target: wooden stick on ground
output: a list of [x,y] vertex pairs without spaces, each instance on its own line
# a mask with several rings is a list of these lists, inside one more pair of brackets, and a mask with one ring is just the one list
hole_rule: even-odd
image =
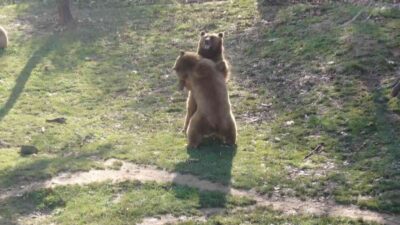
[[[364,11],[364,9],[361,9],[352,19],[348,21],[341,25],[343,27],[347,26],[356,20]],[[373,1],[369,1],[371,2],[366,6],[369,7],[372,5]]]
[[391,94],[392,97],[395,97],[399,94],[400,90],[400,80],[397,80],[397,81],[393,86]]
[[321,152],[323,147],[324,147],[324,143],[321,143],[309,153],[304,157],[304,160],[310,157],[315,154],[317,154]]

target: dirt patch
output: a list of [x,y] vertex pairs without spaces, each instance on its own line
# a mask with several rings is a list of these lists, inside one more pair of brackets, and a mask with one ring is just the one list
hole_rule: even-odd
[[212,208],[200,209],[201,215],[202,216],[175,216],[170,214],[153,217],[144,218],[141,223],[137,224],[140,225],[157,225],[172,224],[185,222],[189,221],[202,222],[206,222],[208,217],[218,214],[222,214],[226,212],[236,212],[239,210],[248,210],[252,209],[252,210],[256,207],[251,206],[249,207],[239,207],[232,210],[228,210],[224,208]]
[[[362,219],[366,221],[373,221],[390,225],[396,225],[400,220],[400,216],[395,216],[374,212],[367,210],[362,210],[355,206],[347,206],[339,205],[331,201],[326,201],[308,200],[304,201],[294,198],[270,198],[260,195],[254,191],[250,190],[240,190],[221,184],[199,179],[195,176],[186,174],[174,173],[158,169],[152,166],[144,166],[112,159],[104,163],[107,168],[117,162],[123,163],[119,170],[108,169],[102,170],[92,170],[87,172],[69,173],[64,173],[47,181],[34,183],[7,190],[0,190],[0,201],[10,197],[20,196],[25,193],[43,188],[52,188],[57,186],[74,185],[74,184],[83,185],[96,182],[110,181],[114,183],[130,180],[149,181],[154,181],[163,183],[168,182],[173,182],[177,184],[196,188],[202,191],[215,191],[238,196],[242,196],[256,200],[256,206],[267,206],[287,214],[297,215],[300,214],[309,214],[319,216],[344,217],[355,219]],[[181,221],[184,218],[169,216],[167,215],[156,219],[152,218],[145,219],[142,224],[150,224],[149,221],[153,224],[161,224],[156,221],[163,221],[172,223]],[[205,217],[208,212],[204,212]],[[201,217],[196,219],[203,219]]]
[[177,217],[173,215],[167,214],[169,215],[165,215],[154,217],[144,218],[141,223],[137,224],[140,225],[156,225],[173,224],[180,223],[188,221],[205,222],[206,222],[206,217],[204,216],[195,217],[181,216]]
[[29,225],[41,225],[45,223],[47,219],[52,215],[50,214],[44,214],[39,212],[35,212],[35,213],[30,214],[22,217],[18,219],[18,224]]

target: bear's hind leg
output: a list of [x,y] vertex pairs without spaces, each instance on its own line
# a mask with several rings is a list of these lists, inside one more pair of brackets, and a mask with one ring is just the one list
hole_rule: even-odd
[[206,118],[201,115],[197,112],[195,112],[190,121],[188,130],[187,134],[188,140],[188,148],[197,148],[200,144],[202,140],[204,135],[208,134],[211,132],[211,128],[209,123],[206,119]]
[[197,105],[193,96],[192,92],[190,91],[188,96],[187,103],[187,112],[186,116],[185,121],[183,132],[186,133],[187,133],[188,127],[191,119],[193,115],[196,111],[197,107]]

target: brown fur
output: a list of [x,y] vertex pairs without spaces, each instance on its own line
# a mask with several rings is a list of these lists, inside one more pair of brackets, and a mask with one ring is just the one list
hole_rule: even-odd
[[5,48],[7,47],[8,43],[8,39],[6,30],[2,27],[0,25],[0,49]]
[[200,41],[199,39],[197,53],[201,56],[205,58],[209,59],[216,63],[217,65],[218,70],[222,72],[225,79],[228,80],[230,75],[228,61],[225,59],[224,54],[224,48],[223,39],[224,35],[223,33],[219,33],[217,34],[201,32],[200,37]]
[[190,118],[187,132],[189,148],[196,148],[201,143],[202,139],[205,135],[215,134],[223,140],[225,144],[234,145],[236,142],[236,126],[234,118],[232,114],[226,83],[223,75],[218,69],[216,64],[211,60],[204,58],[193,52],[181,52],[181,54],[177,59],[174,68],[178,76],[180,83],[183,83],[187,89],[191,91],[191,94],[196,103],[196,109],[194,113]]
[[[213,34],[206,33],[201,31],[197,52],[201,56],[211,60],[216,63],[218,69],[223,75],[226,81],[229,79],[230,73],[228,61],[224,57],[223,33]],[[190,92],[187,101],[187,106],[188,112],[187,117],[185,121],[184,128],[184,132],[186,133],[189,123],[191,116],[195,113],[197,106],[195,101],[192,96]]]

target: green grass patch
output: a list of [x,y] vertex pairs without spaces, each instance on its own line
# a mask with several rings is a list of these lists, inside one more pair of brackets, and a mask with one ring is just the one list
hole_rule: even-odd
[[212,217],[209,221],[203,223],[193,222],[188,222],[180,223],[180,225],[203,224],[208,224],[212,225],[219,224],[228,224],[237,225],[246,223],[253,224],[288,224],[311,225],[333,225],[337,224],[344,225],[344,224],[348,225],[375,224],[359,220],[353,220],[341,218],[318,217],[304,216],[290,216],[281,214],[267,208],[258,208],[253,212],[241,211],[237,212],[233,215],[224,215]]
[[[268,195],[296,196],[300,198],[332,198],[341,203],[354,204],[370,209],[398,213],[400,204],[396,199],[399,186],[399,121],[400,104],[397,98],[388,99],[390,90],[381,84],[393,79],[399,63],[395,55],[400,43],[398,10],[347,4],[329,3],[319,5],[297,4],[266,8],[254,1],[237,0],[198,4],[181,4],[175,1],[156,1],[152,4],[140,4],[136,1],[75,1],[72,7],[78,25],[74,28],[60,32],[51,18],[56,7],[52,1],[26,1],[16,4],[8,2],[0,8],[1,19],[10,35],[10,46],[0,54],[0,137],[12,147],[0,149],[0,188],[22,185],[28,182],[46,179],[61,172],[86,170],[102,167],[93,161],[115,157],[140,164],[151,164],[167,170],[193,174],[202,178],[247,189],[253,189]],[[200,29],[215,32],[225,31],[225,44],[227,56],[232,65],[233,75],[229,84],[232,106],[238,125],[238,149],[227,148],[214,141],[206,142],[199,150],[187,150],[185,136],[180,131],[183,125],[186,95],[177,90],[177,79],[170,69],[180,49],[195,51]],[[76,199],[78,205],[83,203],[84,212],[93,211],[97,213],[80,220],[78,211],[56,221],[102,221],[107,200],[101,199],[92,206]],[[38,200],[43,203],[42,209],[67,208],[71,204],[62,197],[43,200],[39,195]],[[137,221],[144,216],[143,212],[131,211],[118,213],[116,207],[113,216],[123,221]],[[23,157],[18,154],[18,147],[25,144],[34,145],[40,150],[36,156]],[[222,197],[210,195],[204,198],[204,207],[217,207],[226,200]],[[303,158],[320,143],[324,143],[324,149],[307,160]],[[180,208],[175,211],[167,211],[175,204],[175,200],[156,212],[189,213]],[[45,120],[59,117],[67,118],[65,124],[49,123]],[[365,11],[358,19],[345,26],[361,9]],[[270,23],[259,20],[266,17],[270,18]],[[85,189],[75,189],[75,194]],[[112,165],[116,170],[121,165]]]
[[5,202],[0,204],[0,221],[5,223],[15,221],[17,218],[29,215],[33,213],[43,213],[51,215],[41,224],[49,224],[53,223],[62,224],[70,224],[72,220],[76,224],[118,224],[135,223],[140,222],[142,218],[164,214],[183,215],[189,216],[200,215],[199,209],[213,207],[225,207],[246,206],[254,204],[254,201],[240,197],[225,196],[224,194],[215,192],[199,192],[195,189],[186,187],[166,184],[162,185],[152,183],[124,182],[116,185],[105,183],[94,184],[87,186],[81,186],[59,187],[52,189],[45,189],[25,194],[23,196],[9,199]]

